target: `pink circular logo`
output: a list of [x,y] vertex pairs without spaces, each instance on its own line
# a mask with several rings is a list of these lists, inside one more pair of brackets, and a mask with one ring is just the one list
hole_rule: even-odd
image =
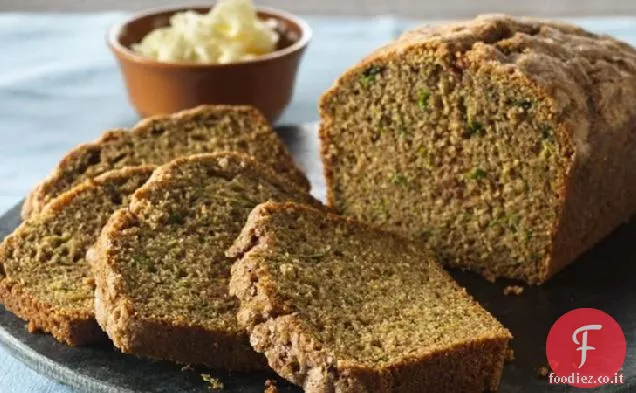
[[552,327],[548,335],[546,345],[546,353],[552,372],[549,376],[550,383],[565,384],[580,388],[592,388],[607,384],[619,384],[624,382],[623,377],[619,372],[624,362],[626,354],[626,342],[624,334],[620,326],[611,316],[604,312],[593,308],[581,308],[570,311],[558,319]]

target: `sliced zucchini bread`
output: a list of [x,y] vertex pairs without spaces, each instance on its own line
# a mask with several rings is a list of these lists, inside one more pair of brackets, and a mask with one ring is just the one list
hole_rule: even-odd
[[96,280],[95,303],[97,320],[117,347],[126,353],[189,364],[200,364],[212,367],[239,370],[257,369],[265,366],[264,358],[251,349],[245,332],[236,325],[237,300],[228,294],[231,260],[223,255],[239,233],[251,209],[261,202],[269,200],[294,201],[320,206],[305,190],[278,176],[268,167],[260,164],[246,156],[230,153],[197,155],[173,161],[157,169],[147,183],[134,194],[128,207],[117,211],[105,227],[94,250],[89,253]]
[[418,28],[378,50],[342,75],[321,100],[321,142],[328,186],[328,201],[337,211],[379,225],[400,230],[429,244],[446,265],[472,269],[489,277],[500,276],[522,279],[535,284],[545,281],[635,213],[636,207],[636,50],[624,43],[565,24],[496,15],[482,16],[468,22]]
[[129,196],[146,181],[152,172],[153,167],[136,167],[113,170],[74,187],[52,200],[40,213],[26,220],[0,244],[0,300],[8,310],[28,321],[30,331],[42,330],[51,333],[58,340],[72,346],[83,345],[107,339],[94,319],[94,288],[92,276],[86,257],[87,250],[96,240],[102,228],[115,210],[127,204]]
[[107,132],[96,142],[79,146],[68,153],[57,165],[50,175],[31,192],[24,205],[22,214],[24,218],[40,210],[51,199],[83,180],[94,177],[106,171],[116,168],[149,164],[160,165],[178,157],[198,153],[232,151],[243,152],[252,156],[258,161],[269,166],[304,189],[309,190],[309,184],[306,178],[296,166],[280,139],[261,114],[254,108],[247,106],[201,106],[193,109],[166,116],[159,116],[143,120],[131,130],[119,130]]
[[239,324],[249,330],[253,347],[266,355],[270,366],[281,376],[301,386],[306,393],[473,393],[496,390],[501,376],[510,333],[494,318],[471,298],[430,256],[420,243],[372,228],[361,223],[296,204],[268,202],[260,205],[251,213],[244,229],[227,255],[239,258],[232,268],[230,291],[240,299]]

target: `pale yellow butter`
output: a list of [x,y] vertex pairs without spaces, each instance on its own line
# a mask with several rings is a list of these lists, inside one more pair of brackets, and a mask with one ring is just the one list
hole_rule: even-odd
[[138,44],[133,44],[132,49],[138,54],[165,62],[182,62],[220,64],[242,61],[254,58],[274,51],[278,42],[279,37],[276,29],[275,21],[262,21],[258,19],[256,9],[250,0],[220,0],[217,5],[206,14],[201,15],[191,11],[177,13],[170,18],[170,26],[153,30]]

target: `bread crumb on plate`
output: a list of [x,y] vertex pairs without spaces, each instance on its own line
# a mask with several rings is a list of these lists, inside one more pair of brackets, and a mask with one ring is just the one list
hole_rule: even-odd
[[517,296],[522,295],[525,289],[525,288],[519,285],[510,285],[505,287],[503,291],[504,295],[508,296],[512,295]]
[[538,367],[538,375],[543,378],[547,377],[550,373],[550,367],[545,365],[541,365],[543,366]]
[[223,389],[225,387],[224,386],[223,382],[216,378],[211,376],[210,374],[201,374],[201,377],[203,381],[208,383],[210,389],[219,390]]
[[265,383],[265,388],[264,393],[278,393],[278,391],[276,381],[272,380],[266,380]]
[[510,347],[506,350],[505,359],[506,362],[510,362],[515,360],[515,356],[514,349]]

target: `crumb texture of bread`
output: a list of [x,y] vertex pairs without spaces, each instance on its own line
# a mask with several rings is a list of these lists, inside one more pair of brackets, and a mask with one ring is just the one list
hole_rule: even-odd
[[28,330],[32,332],[42,331],[52,333],[55,339],[72,346],[84,345],[106,340],[105,336],[95,321],[94,315],[92,274],[86,257],[87,251],[96,240],[102,228],[115,210],[127,204],[130,195],[148,179],[154,167],[134,167],[114,170],[82,183],[52,200],[40,213],[29,218],[0,244],[0,267],[3,273],[0,277],[0,300],[7,309],[28,322]]
[[252,211],[243,230],[226,255],[238,258],[231,271],[230,293],[240,298],[238,323],[249,331],[252,346],[267,357],[269,365],[281,376],[299,385],[308,393],[418,393],[424,391],[433,393],[478,392],[498,389],[510,334],[500,323],[470,297],[432,258],[420,244],[394,234],[383,232],[361,223],[297,204],[266,202]]
[[303,190],[247,156],[231,153],[196,155],[176,160],[158,168],[146,184],[135,193],[129,206],[116,212],[102,231],[91,258],[96,280],[95,311],[97,320],[120,351],[146,357],[234,370],[262,369],[266,366],[265,359],[251,349],[245,332],[236,323],[237,300],[228,293],[231,260],[223,254],[239,233],[250,211],[261,202],[269,200],[295,201],[316,206],[322,206]]
[[308,191],[309,183],[305,176],[296,166],[281,140],[258,110],[248,106],[219,106],[203,106],[170,115],[153,117],[143,120],[130,130],[115,130],[107,132],[96,142],[79,146],[68,153],[57,165],[51,174],[30,193],[23,207],[23,218],[37,212],[51,199],[84,180],[89,179],[109,170],[126,166],[151,165],[160,165],[179,157],[193,154],[232,151],[241,152],[253,156],[257,161],[270,166],[277,172]]
[[328,201],[338,212],[421,239],[430,246],[445,265],[477,271],[489,277],[508,277],[542,284],[636,212],[636,98],[636,49],[611,37],[596,35],[566,24],[500,15],[487,15],[465,22],[421,27],[405,33],[400,39],[379,49],[343,74],[321,99],[321,152],[327,179]]

